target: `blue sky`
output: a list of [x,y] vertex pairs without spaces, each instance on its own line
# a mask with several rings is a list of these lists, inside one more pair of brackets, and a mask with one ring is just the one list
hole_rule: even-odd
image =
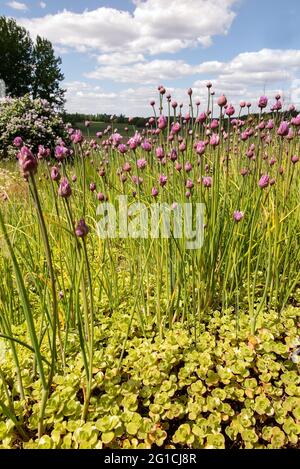
[[299,0],[193,0],[185,1],[179,0],[77,0],[45,1],[28,0],[20,1],[0,0],[0,14],[14,17],[30,31],[33,37],[39,34],[46,37],[52,41],[58,54],[62,56],[67,92],[67,107],[70,111],[122,113],[129,115],[146,115],[150,112],[148,102],[155,95],[157,85],[164,84],[178,101],[186,100],[186,89],[191,86],[194,90],[194,94],[204,101],[206,93],[205,82],[211,79],[217,95],[224,92],[235,105],[242,99],[254,102],[264,92],[272,99],[277,92],[282,93],[286,106],[293,102],[300,106],[300,4]]

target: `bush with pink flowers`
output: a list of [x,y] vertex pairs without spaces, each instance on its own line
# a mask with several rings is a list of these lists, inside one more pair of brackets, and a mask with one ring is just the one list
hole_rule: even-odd
[[66,140],[68,135],[62,117],[51,107],[47,101],[39,99],[32,100],[29,95],[23,97],[14,99],[8,98],[0,103],[0,159],[7,158],[14,158],[18,150],[24,143],[34,151],[38,149],[39,145],[52,149],[55,145],[58,139]]

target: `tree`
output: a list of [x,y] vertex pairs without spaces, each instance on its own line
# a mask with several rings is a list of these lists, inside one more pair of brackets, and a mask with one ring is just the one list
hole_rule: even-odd
[[18,26],[15,20],[6,18],[2,15],[0,18],[0,78],[5,82],[7,93],[12,96],[17,97],[23,96],[30,91],[32,79],[33,67],[33,43],[28,32],[27,32],[25,28]]
[[51,42],[38,36],[37,37],[33,50],[33,62],[34,66],[32,84],[32,93],[34,98],[38,97],[47,100],[52,104],[59,108],[62,108],[65,102],[64,96],[65,90],[61,88],[60,83],[64,80],[64,76],[61,71],[60,67],[62,62],[60,57],[55,57],[55,53]]

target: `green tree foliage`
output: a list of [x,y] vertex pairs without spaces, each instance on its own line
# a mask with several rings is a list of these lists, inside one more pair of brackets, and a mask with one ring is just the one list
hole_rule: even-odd
[[8,95],[14,97],[21,97],[29,93],[34,98],[39,98],[48,100],[54,107],[62,108],[65,102],[64,97],[65,90],[61,88],[60,84],[64,77],[60,69],[61,63],[61,59],[56,57],[51,42],[38,36],[35,44],[26,29],[18,25],[14,19],[8,18],[0,16],[0,79],[4,80]]
[[15,97],[21,97],[30,91],[32,79],[33,66],[33,43],[26,29],[17,25],[13,19],[8,19],[1,15],[0,20],[0,78],[4,80],[8,94]]
[[64,96],[65,90],[60,87],[60,83],[64,78],[60,68],[62,62],[60,57],[56,58],[51,42],[38,36],[33,51],[34,75],[33,73],[32,90],[33,98],[38,98],[45,99],[58,107],[62,107],[65,102]]

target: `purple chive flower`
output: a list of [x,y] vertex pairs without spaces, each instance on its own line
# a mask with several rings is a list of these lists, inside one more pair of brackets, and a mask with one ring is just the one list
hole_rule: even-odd
[[210,139],[210,145],[214,147],[215,147],[219,145],[220,139],[219,135],[215,134],[213,134]]
[[244,213],[240,211],[235,211],[233,215],[233,217],[236,222],[240,222],[244,217]]
[[289,126],[288,122],[284,121],[282,121],[277,131],[277,133],[278,135],[283,137],[288,135],[289,133]]
[[60,185],[58,189],[58,195],[63,198],[69,198],[72,194],[72,190],[68,180],[65,176],[61,181]]
[[85,126],[86,128],[90,127],[90,123],[91,125],[90,121],[85,121]]
[[99,192],[97,196],[98,200],[101,202],[105,201],[105,199],[106,199],[104,194],[100,192]]
[[209,188],[212,186],[212,177],[208,176],[204,176],[203,178],[202,176],[202,183],[204,187]]
[[132,178],[133,183],[139,186],[140,185],[143,183],[143,178],[139,177],[135,175],[133,175]]
[[121,154],[125,154],[127,151],[127,146],[124,144],[120,144],[119,146],[118,144],[118,149]]
[[76,228],[75,230],[76,236],[80,238],[84,238],[88,235],[89,231],[89,229],[87,225],[86,224],[84,219],[81,219],[78,223]]
[[153,187],[151,191],[151,193],[153,197],[157,197],[159,193],[158,189],[155,187]]
[[51,173],[51,179],[54,181],[59,181],[61,177],[59,170],[55,165],[53,168],[52,166]]
[[75,131],[71,136],[71,140],[72,140],[74,144],[81,143],[83,141],[83,137],[82,134],[80,130],[75,130]]
[[300,114],[297,115],[297,116],[291,119],[291,124],[297,127],[299,127],[300,125]]
[[270,179],[268,175],[263,175],[259,181],[259,183],[258,183],[260,188],[263,189],[267,187],[268,187]]
[[211,123],[210,128],[213,130],[217,129],[219,126],[219,124],[218,120],[214,119],[213,119]]
[[167,184],[168,179],[167,176],[166,176],[162,174],[159,177],[159,184],[162,188],[163,187]]
[[167,118],[163,115],[158,118],[158,128],[162,130],[164,130],[167,126]]
[[97,138],[100,139],[102,138],[103,134],[102,132],[97,132],[96,135]]
[[17,136],[13,141],[13,145],[18,148],[22,147],[23,143],[23,141],[21,137],[19,136]]
[[261,96],[259,100],[258,107],[261,109],[263,109],[267,107],[268,102],[268,98],[265,96]]
[[201,155],[205,153],[205,143],[203,141],[199,141],[196,146],[196,153],[199,155]]
[[225,114],[229,116],[229,117],[235,114],[235,110],[234,106],[230,104],[226,109],[225,113],[227,113]]
[[77,177],[78,176],[74,175],[72,177],[72,181],[74,184],[77,180]]
[[161,160],[164,158],[164,149],[162,147],[158,147],[156,150],[156,157]]
[[181,128],[181,126],[179,122],[175,122],[172,127],[171,132],[173,134],[178,134],[180,132]]
[[217,103],[220,107],[224,107],[227,103],[227,98],[223,95],[219,97],[217,101]]
[[141,145],[142,148],[147,152],[151,151],[152,147],[151,142],[150,144],[149,140],[146,139]]
[[114,133],[112,136],[112,141],[115,146],[117,146],[121,143],[123,139],[122,135],[121,135],[118,133]]
[[193,167],[191,163],[189,162],[188,161],[185,165],[185,170],[187,173],[192,171]]
[[299,157],[295,155],[293,155],[291,159],[292,163],[295,164],[299,161]]
[[31,175],[35,174],[37,170],[37,161],[33,154],[29,148],[25,146],[23,146],[18,154],[19,165],[24,178],[26,179]]
[[38,159],[48,158],[46,157],[50,156],[50,149],[46,148],[42,145],[39,145],[38,150]]
[[175,166],[176,171],[180,172],[182,169],[182,164],[178,162],[177,163],[176,161]]
[[144,159],[141,159],[137,160],[137,167],[142,170],[143,169],[147,166],[147,161]]
[[202,124],[206,121],[207,117],[206,113],[204,112],[202,112],[202,114],[201,112],[196,120],[198,122]]
[[55,149],[55,157],[58,159],[56,160],[62,161],[68,154],[68,149],[64,146],[57,146]]
[[193,181],[190,179],[188,179],[186,183],[186,188],[189,189],[193,189],[194,185]]
[[125,162],[122,169],[123,169],[124,172],[130,172],[132,168],[131,169],[131,164],[129,162]]
[[59,294],[59,298],[62,300],[64,298],[64,294],[63,291],[60,291]]
[[95,192],[96,188],[96,185],[93,181],[90,185],[90,190],[91,192]]
[[173,162],[177,160],[178,156],[177,152],[175,148],[172,148],[170,155],[171,162],[172,160]]

